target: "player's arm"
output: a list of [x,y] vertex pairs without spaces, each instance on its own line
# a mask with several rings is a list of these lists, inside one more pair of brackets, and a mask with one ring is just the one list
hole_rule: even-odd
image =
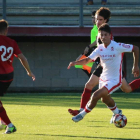
[[71,66],[80,65],[84,65],[90,62],[93,62],[91,61],[93,60],[88,57],[77,61],[70,62],[67,68],[68,69],[70,69]]
[[84,51],[84,54],[87,54],[89,51],[89,49],[95,46],[96,46],[97,42],[96,39],[93,43],[87,46],[86,47]]
[[33,82],[35,79],[35,75],[31,72],[29,64],[25,56],[21,53],[22,54],[17,55],[18,58],[23,66],[27,72],[27,73],[31,78],[32,76]]
[[133,61],[134,59],[133,65],[132,72],[134,75],[134,77],[138,77],[139,75],[139,65],[138,67],[139,59],[139,48],[137,46],[133,46],[133,51],[132,49],[133,55]]

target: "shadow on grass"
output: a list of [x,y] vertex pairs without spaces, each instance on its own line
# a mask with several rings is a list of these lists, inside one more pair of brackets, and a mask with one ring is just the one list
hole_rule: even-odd
[[[53,134],[55,135],[51,134],[35,134],[34,135],[43,136],[51,136],[56,138],[57,137],[65,137],[72,138],[70,137],[77,138],[82,138],[91,139],[95,138],[93,139],[97,138],[95,139],[101,139],[105,140],[106,139],[119,140],[140,140],[140,139],[134,139],[128,138],[130,139],[124,138],[119,138],[105,137],[98,137],[94,136],[96,137],[92,136],[83,136],[79,135],[81,136],[69,135],[57,135]],[[23,134],[26,135],[33,135],[33,134]],[[21,135],[21,134],[20,133],[20,135]]]
[[[12,94],[7,94],[2,98],[2,102],[5,104],[25,105],[50,106],[62,106],[75,107],[75,106],[79,107],[81,96],[81,94],[77,93],[40,93],[42,94],[38,93],[19,93],[15,94],[11,93]],[[119,108],[130,109],[139,109],[140,99],[140,94],[130,93],[132,94],[118,93],[114,93],[112,96],[115,101],[119,107]],[[100,100],[97,105],[97,108],[106,108],[106,107]]]
[[135,128],[137,127],[127,127],[124,129],[140,129],[140,127]]

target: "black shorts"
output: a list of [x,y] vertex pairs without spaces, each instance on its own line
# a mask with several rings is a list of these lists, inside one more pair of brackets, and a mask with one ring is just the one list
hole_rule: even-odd
[[4,96],[4,95],[12,82],[14,74],[12,73],[14,72],[7,74],[0,74],[0,96]]
[[0,96],[4,96],[4,95],[12,82],[12,81],[8,82],[0,82]]
[[93,75],[97,75],[95,76],[100,77],[101,74],[103,69],[101,65],[99,64],[93,72]]

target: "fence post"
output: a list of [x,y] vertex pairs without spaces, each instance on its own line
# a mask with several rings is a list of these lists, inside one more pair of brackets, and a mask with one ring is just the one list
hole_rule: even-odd
[[3,19],[7,20],[6,19],[6,0],[3,0]]
[[83,0],[79,0],[79,27],[83,27]]

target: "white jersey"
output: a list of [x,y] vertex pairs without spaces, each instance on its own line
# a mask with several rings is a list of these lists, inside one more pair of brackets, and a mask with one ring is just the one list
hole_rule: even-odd
[[102,68],[103,66],[103,71],[100,77],[100,80],[105,81],[109,81],[111,80],[116,81],[120,83],[121,83],[122,79],[122,66],[123,52],[132,52],[133,48],[133,45],[121,43],[117,43],[117,42],[111,40],[111,43],[106,47],[102,44],[99,45],[88,57],[94,61],[98,57],[100,57],[100,61]]

